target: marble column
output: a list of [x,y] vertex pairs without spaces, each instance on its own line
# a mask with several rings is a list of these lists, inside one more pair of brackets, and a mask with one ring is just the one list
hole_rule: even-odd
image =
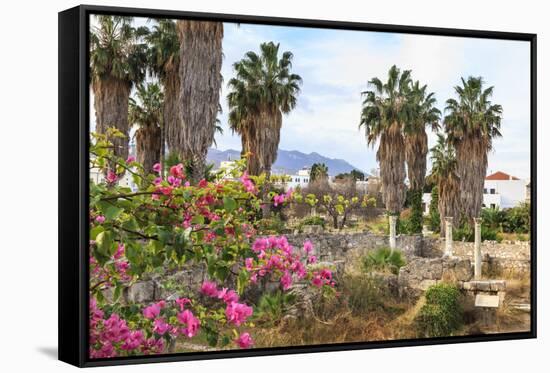
[[474,279],[477,280],[481,279],[481,270],[482,266],[481,251],[481,226],[482,218],[474,218],[475,235],[474,250]]
[[445,217],[445,251],[444,256],[451,257],[453,256],[453,236],[452,232],[453,226],[453,217]]
[[393,251],[396,247],[396,232],[397,216],[393,215],[389,215],[389,243],[391,251]]

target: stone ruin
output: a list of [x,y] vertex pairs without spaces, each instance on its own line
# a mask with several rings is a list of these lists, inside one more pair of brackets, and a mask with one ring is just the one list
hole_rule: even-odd
[[[488,308],[494,310],[503,303],[506,290],[506,282],[502,280],[481,280],[481,270],[495,264],[526,274],[530,272],[529,243],[501,244],[489,242],[480,243],[480,236],[476,243],[450,242],[420,235],[398,235],[391,241],[389,237],[365,232],[335,234],[311,230],[306,233],[287,234],[288,241],[298,250],[307,239],[314,244],[314,252],[320,262],[331,267],[338,277],[357,263],[360,258],[377,248],[394,246],[395,250],[400,250],[407,259],[407,264],[401,268],[397,275],[385,274],[383,280],[394,294],[404,299],[414,301],[429,287],[443,281],[451,281],[457,284],[466,296],[467,303],[479,308],[486,318]],[[126,288],[121,299],[123,303],[147,303],[176,296],[162,286],[168,280],[184,285],[190,289],[198,289],[207,276],[206,267],[199,265],[192,265],[184,269],[163,275],[152,275]],[[108,299],[111,295],[107,290],[105,295]],[[266,286],[275,286],[279,284],[266,284]],[[296,284],[298,289],[304,284]]]

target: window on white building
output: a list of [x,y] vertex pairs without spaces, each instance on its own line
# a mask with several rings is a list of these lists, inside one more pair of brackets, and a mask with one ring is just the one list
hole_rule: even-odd
[[484,189],[483,193],[486,194],[487,194],[487,188],[484,188]]
[[493,188],[490,189],[490,194],[495,194],[496,192],[497,191]]
[[491,204],[490,205],[491,209],[495,209],[496,205],[493,203]]

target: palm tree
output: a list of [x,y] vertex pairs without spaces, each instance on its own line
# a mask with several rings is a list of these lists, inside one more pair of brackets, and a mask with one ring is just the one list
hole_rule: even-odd
[[219,105],[219,97],[222,80],[221,72],[222,56],[223,23],[219,22],[214,22],[191,20],[178,20],[176,24],[179,40],[179,74],[180,82],[177,102],[178,116],[178,136],[172,140],[174,148],[182,159],[192,164],[192,171],[191,180],[196,182],[202,178],[206,165],[206,158],[207,152],[213,142]]
[[229,123],[232,130],[241,136],[243,154],[249,153],[247,168],[249,173],[253,175],[266,174],[269,180],[272,165],[276,160],[282,124],[282,116],[295,108],[302,80],[299,75],[291,73],[293,54],[288,51],[284,52],[279,59],[279,44],[269,42],[260,44],[260,56],[252,51],[247,52],[244,58],[233,65],[235,77],[230,80],[228,84],[230,91],[227,97],[230,110],[229,117]]
[[179,42],[176,27],[176,22],[169,19],[156,19],[151,31],[145,38],[149,46],[148,51],[148,64],[151,71],[159,80],[163,87],[164,92],[163,115],[161,130],[161,155],[160,162],[164,164],[164,145],[168,139],[168,146],[170,150],[177,149],[177,145],[181,142],[180,137],[182,132],[178,124],[177,98],[178,99],[180,81],[178,72],[179,68]]
[[133,28],[131,17],[98,15],[97,19],[98,25],[93,27],[90,37],[91,84],[94,95],[94,106],[96,114],[96,132],[101,133],[107,133],[109,128],[113,127],[122,133],[125,137],[113,137],[109,139],[113,144],[113,152],[115,156],[126,159],[128,155],[128,138],[129,134],[128,113],[129,98],[132,87],[144,79],[146,68],[146,44],[140,40],[148,31],[147,27]]
[[440,219],[440,235],[444,235],[445,228],[444,217],[453,217],[453,221],[454,225],[458,225],[458,221],[460,209],[460,182],[458,174],[458,166],[454,147],[443,134],[438,134],[438,139],[436,145],[430,149],[432,165],[431,173],[429,179],[437,185],[438,195],[438,207]]
[[328,185],[328,167],[323,163],[314,163],[311,168],[310,173],[309,184],[314,184],[314,183],[319,185],[324,184]]
[[162,151],[161,138],[163,95],[159,84],[151,83],[146,85],[141,84],[136,87],[136,99],[130,98],[129,105],[129,120],[131,125],[136,125],[139,127],[136,132],[137,161],[143,165],[145,173],[151,173],[154,164],[160,162]]
[[399,213],[404,203],[406,194],[405,177],[405,145],[403,133],[404,126],[412,116],[410,94],[411,96],[411,85],[410,70],[401,71],[395,65],[390,68],[387,81],[383,83],[379,78],[373,78],[367,83],[375,90],[362,92],[364,98],[359,127],[364,127],[368,145],[373,146],[379,140],[379,145],[376,156],[377,160],[380,164],[380,174],[383,198],[386,208],[391,215]]
[[456,86],[455,91],[459,100],[451,99],[447,100],[446,112],[448,112],[444,119],[445,130],[448,135],[449,140],[455,146],[458,165],[458,175],[460,179],[461,202],[463,217],[469,219],[479,216],[482,205],[484,180],[486,176],[488,152],[492,149],[492,139],[501,136],[500,129],[502,114],[502,105],[493,104],[490,100],[493,93],[493,87],[484,88],[484,83],[482,77],[470,77],[466,80],[462,79],[462,86]]
[[411,97],[412,113],[412,118],[404,125],[405,156],[407,167],[409,183],[409,196],[411,203],[411,230],[415,233],[420,233],[422,229],[422,195],[425,181],[428,147],[428,137],[426,133],[426,126],[430,126],[433,131],[439,130],[440,111],[435,106],[436,100],[433,93],[427,93],[427,85],[421,86],[417,80],[412,87]]

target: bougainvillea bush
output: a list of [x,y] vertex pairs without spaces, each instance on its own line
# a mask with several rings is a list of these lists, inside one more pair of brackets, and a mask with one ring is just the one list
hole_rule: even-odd
[[[313,290],[328,294],[334,293],[335,282],[329,268],[319,268],[312,243],[306,240],[301,248],[293,248],[284,236],[261,237],[257,235],[258,217],[266,204],[277,206],[295,200],[291,191],[285,194],[261,193],[266,178],[247,176],[245,160],[239,161],[234,169],[216,174],[213,182],[202,180],[193,185],[188,181],[182,164],[173,165],[165,173],[161,164],[155,164],[152,170],[145,170],[134,158],[118,159],[113,156],[110,144],[103,135],[92,134],[90,149],[90,167],[104,174],[103,182],[90,184],[90,244],[90,299],[89,303],[90,357],[94,358],[178,352],[180,343],[190,339],[217,348],[250,348],[254,346],[253,305],[244,297],[246,289],[266,282],[277,283],[281,291],[289,291],[295,282],[309,284]],[[149,304],[127,304],[122,297],[126,288],[152,273],[160,274],[202,264],[206,269],[209,278],[196,288]],[[121,185],[120,178],[129,174],[138,190]]]

